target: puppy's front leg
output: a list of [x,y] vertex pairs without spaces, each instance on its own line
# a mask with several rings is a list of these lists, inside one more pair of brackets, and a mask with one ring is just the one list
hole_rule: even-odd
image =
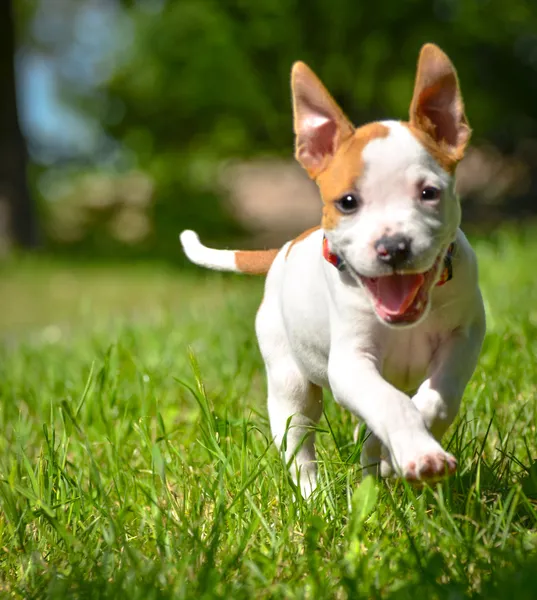
[[373,359],[358,352],[354,349],[338,344],[337,349],[333,349],[330,354],[328,375],[331,388],[338,403],[366,422],[371,431],[390,452],[390,460],[400,474],[410,480],[421,480],[438,477],[456,469],[456,462],[454,457],[445,452],[429,432],[419,411],[408,397],[383,379]]
[[[457,415],[465,388],[476,367],[485,333],[485,318],[482,308],[478,317],[469,327],[456,329],[439,347],[430,366],[428,376],[411,400],[420,412],[426,426],[436,439],[440,440]],[[371,464],[374,471],[378,472],[378,462],[381,454],[385,454],[377,437],[371,435],[364,445],[365,459],[364,465]],[[380,463],[380,472],[384,477],[394,472],[390,463],[384,456]]]
[[458,412],[464,391],[476,367],[485,332],[485,322],[484,315],[480,314],[478,319],[469,327],[455,330],[448,339],[444,341],[438,349],[431,364],[429,376],[422,384],[413,398],[413,402],[420,412],[428,429],[439,440],[453,421]]

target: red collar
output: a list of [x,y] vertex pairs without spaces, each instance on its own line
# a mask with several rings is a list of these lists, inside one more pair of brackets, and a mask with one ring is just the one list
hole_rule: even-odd
[[[436,285],[437,286],[442,286],[453,278],[453,272],[452,259],[455,248],[455,242],[452,242],[448,248],[444,260],[444,268]],[[328,241],[326,237],[323,237],[323,257],[331,264],[341,271],[345,270],[345,264],[342,258],[336,254],[330,251]]]

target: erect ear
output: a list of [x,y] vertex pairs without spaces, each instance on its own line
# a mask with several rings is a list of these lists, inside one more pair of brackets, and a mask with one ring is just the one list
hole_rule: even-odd
[[447,55],[438,46],[429,43],[424,45],[421,50],[418,62],[414,92],[410,108],[410,123],[430,136],[450,153],[453,159],[457,161],[461,159],[471,134],[471,130],[464,112],[464,106],[455,69]]
[[294,123],[294,129],[296,136],[296,158],[306,170],[312,179],[316,178],[319,173],[323,171],[342,142],[353,134],[354,128],[321,82],[306,64],[299,62],[293,64],[291,82],[293,101]]

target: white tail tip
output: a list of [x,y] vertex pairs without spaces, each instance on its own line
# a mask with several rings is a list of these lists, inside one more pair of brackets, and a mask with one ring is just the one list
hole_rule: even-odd
[[190,230],[184,230],[179,236],[180,241],[182,245],[184,251],[187,256],[191,258],[190,254],[203,247],[200,241],[199,237],[194,231]]
[[191,262],[211,269],[238,272],[235,260],[235,252],[231,250],[221,250],[209,248],[205,246],[201,243],[198,235],[193,230],[185,230],[179,236],[184,252]]

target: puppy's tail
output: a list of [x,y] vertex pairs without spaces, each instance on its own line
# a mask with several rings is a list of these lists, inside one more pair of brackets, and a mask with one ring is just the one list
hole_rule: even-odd
[[205,246],[201,243],[197,234],[193,231],[189,230],[185,230],[180,235],[180,240],[184,251],[190,261],[198,265],[215,270],[226,271],[248,274],[253,274],[257,275],[266,274],[279,251],[278,249],[274,249],[259,251],[225,250],[214,249]]

